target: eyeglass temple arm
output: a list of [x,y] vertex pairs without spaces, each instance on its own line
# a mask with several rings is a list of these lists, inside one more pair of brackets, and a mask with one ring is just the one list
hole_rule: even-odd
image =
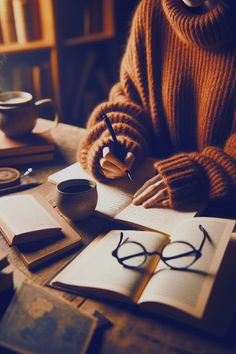
[[206,239],[210,242],[209,243],[213,245],[213,242],[211,238],[205,228],[200,224],[199,223],[199,228],[202,232],[203,234],[203,238],[201,243],[199,247],[199,251],[201,252],[201,251]]
[[123,231],[122,233],[121,231],[120,236],[119,242],[117,246],[112,252],[112,256],[116,257],[117,259],[117,253],[119,248],[122,243],[123,239]]

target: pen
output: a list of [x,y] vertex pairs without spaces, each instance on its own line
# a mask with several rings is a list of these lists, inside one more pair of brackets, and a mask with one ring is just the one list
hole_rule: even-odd
[[8,195],[9,194],[18,192],[22,191],[39,186],[41,184],[39,183],[28,183],[24,184],[21,184],[10,187],[5,188],[1,189],[0,190],[0,196]]
[[[122,145],[118,142],[117,138],[111,123],[109,117],[105,114],[103,114],[103,119],[104,117],[105,122],[110,133],[113,141],[114,149],[114,153],[117,158],[121,161],[123,162],[126,154],[126,152]],[[130,180],[131,182],[132,180],[131,174],[129,170],[125,170],[126,174]]]

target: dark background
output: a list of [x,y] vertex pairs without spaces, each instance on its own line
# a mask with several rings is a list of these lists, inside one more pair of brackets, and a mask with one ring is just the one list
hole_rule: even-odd
[[[36,100],[48,97],[52,98],[58,104],[62,122],[84,127],[91,112],[100,102],[107,100],[108,94],[112,86],[119,78],[119,69],[122,56],[124,52],[130,28],[132,16],[140,0],[114,0],[113,13],[103,12],[99,6],[92,16],[91,26],[100,26],[102,18],[109,16],[113,19],[114,34],[103,39],[86,40],[81,44],[68,46],[62,45],[60,50],[60,60],[58,73],[59,81],[56,92],[53,86],[52,73],[51,50],[44,49],[40,50],[12,51],[6,55],[3,50],[0,56],[0,91],[21,90],[31,92]],[[68,38],[80,36],[81,26],[84,31],[84,14],[81,10],[88,6],[90,0],[55,0],[54,15],[56,19],[56,33],[59,43]],[[47,111],[43,116],[52,119],[52,112]],[[37,84],[37,75],[40,75],[40,84]],[[97,32],[101,31],[97,27]]]

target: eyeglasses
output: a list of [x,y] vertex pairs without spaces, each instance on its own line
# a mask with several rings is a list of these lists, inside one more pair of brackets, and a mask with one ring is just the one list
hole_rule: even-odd
[[161,260],[170,268],[174,270],[186,270],[198,260],[202,255],[202,251],[206,238],[212,245],[213,243],[208,233],[204,227],[200,223],[199,229],[202,233],[202,240],[198,248],[194,247],[191,243],[184,241],[174,241],[165,245],[161,251],[161,252],[156,251],[152,252],[147,251],[145,247],[139,242],[135,241],[130,241],[128,237],[124,239],[124,235],[122,231],[120,234],[120,238],[119,242],[117,246],[112,252],[112,254],[123,267],[130,269],[137,269],[141,267],[146,261],[149,256],[159,255]]

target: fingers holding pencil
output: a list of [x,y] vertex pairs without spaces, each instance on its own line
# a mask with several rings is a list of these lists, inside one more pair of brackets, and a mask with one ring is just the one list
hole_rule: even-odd
[[103,148],[103,156],[100,160],[100,165],[102,169],[102,172],[106,178],[112,179],[116,179],[124,176],[127,175],[127,171],[130,171],[133,165],[135,160],[135,156],[132,152],[128,152],[125,157],[123,162],[116,157],[112,152],[109,147],[107,147],[107,146]]
[[116,134],[113,128],[110,120],[108,116],[104,112],[103,118],[110,134],[113,142],[113,148],[112,153],[108,147],[105,147],[103,159],[101,159],[101,166],[106,177],[115,179],[120,177],[126,174],[130,181],[132,181],[129,165],[133,165],[134,161],[134,157],[133,153],[127,153],[124,148],[121,144],[117,139]]

